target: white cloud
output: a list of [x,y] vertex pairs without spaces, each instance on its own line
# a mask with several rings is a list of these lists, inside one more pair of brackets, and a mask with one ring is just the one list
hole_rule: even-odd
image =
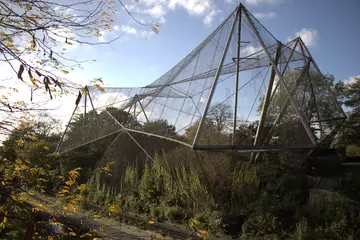
[[168,14],[169,10],[184,9],[189,15],[194,16],[202,17],[205,25],[211,26],[215,18],[218,14],[219,10],[215,4],[215,0],[141,0],[139,7],[139,13],[147,15],[153,18],[152,20],[157,21],[160,23],[164,23],[166,21],[165,16]]
[[274,12],[265,13],[257,12],[259,13],[255,13],[253,14],[255,18],[259,19],[268,20],[276,17],[278,15]]
[[244,56],[245,57],[253,54],[262,50],[262,47],[260,46],[247,46],[241,50],[241,56]]
[[208,11],[211,9],[212,1],[208,0],[170,0],[168,6],[170,9],[174,9],[178,7],[182,7],[183,8],[191,15],[204,15],[206,11]]
[[216,15],[217,15],[219,11],[215,9],[212,9],[205,17],[203,21],[205,25],[210,26],[212,26],[212,24]]
[[213,2],[212,0],[170,0],[169,5],[168,3],[168,8],[173,9],[180,7],[184,9],[188,12],[189,15],[200,16],[204,16],[203,22],[210,27],[212,23],[219,11],[216,6]]
[[225,3],[232,4],[236,3],[235,2],[235,0],[225,0]]
[[166,11],[165,6],[164,6],[160,4],[155,4],[152,8],[146,9],[142,12],[146,13],[155,18],[159,18],[164,16],[166,13]]
[[159,25],[160,24],[164,24],[166,21],[164,17],[160,17],[158,20]]
[[301,38],[305,44],[305,45],[310,46],[315,46],[318,40],[319,39],[317,30],[315,30],[311,28],[304,28],[299,31],[295,33],[295,37],[289,37],[288,40],[294,39],[296,37],[301,37]]
[[356,76],[352,76],[347,79],[344,80],[344,84],[347,85],[348,85],[352,84],[356,82],[356,78],[360,78],[360,75]]
[[[126,25],[118,26],[120,25],[114,25],[113,28],[114,31],[120,31],[126,34],[127,35],[138,35],[138,30],[133,27]],[[98,41],[101,42],[105,42],[109,40],[105,38],[108,35],[112,35],[112,37],[114,37],[113,35],[114,33],[112,32],[100,31],[101,36],[98,37]],[[126,39],[126,36],[123,36],[122,39]],[[111,40],[111,37],[110,38]]]
[[126,9],[130,11],[135,9],[135,5],[124,5]]
[[251,5],[258,5],[265,4],[274,5],[279,4],[284,2],[284,0],[245,0],[245,3]]
[[150,6],[156,4],[165,4],[170,0],[142,0],[139,2],[146,4],[144,5]]
[[121,27],[121,31],[127,34],[132,35],[137,35],[138,33],[137,29],[136,29],[133,27],[128,26],[126,25],[122,25]]

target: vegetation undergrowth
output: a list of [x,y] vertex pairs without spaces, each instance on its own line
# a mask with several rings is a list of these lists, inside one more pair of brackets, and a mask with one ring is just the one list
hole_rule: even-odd
[[215,234],[224,233],[244,239],[341,239],[358,238],[360,233],[357,229],[360,223],[359,211],[349,199],[341,195],[337,194],[327,196],[319,195],[310,195],[307,180],[304,173],[300,171],[291,172],[265,164],[259,164],[252,167],[242,163],[237,163],[232,174],[232,183],[221,190],[225,193],[230,192],[226,197],[215,198],[193,168],[182,165],[176,167],[170,172],[166,168],[162,158],[156,157],[154,162],[147,164],[140,173],[135,166],[127,166],[125,176],[117,189],[102,182],[100,171],[92,177],[87,184],[86,200],[90,205],[101,206],[105,209],[115,205],[119,211],[140,214],[153,221],[168,221],[186,225],[192,230]]

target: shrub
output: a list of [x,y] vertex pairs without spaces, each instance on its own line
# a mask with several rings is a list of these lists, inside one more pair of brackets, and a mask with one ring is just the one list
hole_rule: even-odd
[[360,239],[360,233],[358,230],[360,225],[360,221],[359,210],[355,208],[352,202],[348,199],[338,194],[332,193],[325,194],[313,194],[309,201],[308,217],[308,221],[314,229],[314,235],[320,238],[331,239],[346,239],[353,238]]
[[311,239],[312,234],[307,222],[306,218],[302,218],[296,225],[295,231],[294,232],[291,237],[291,239],[298,240],[306,240]]
[[237,163],[233,173],[233,177],[231,193],[231,211],[235,213],[240,212],[241,208],[245,205],[255,200],[259,196],[260,176],[260,169],[257,165],[249,167],[248,165],[239,162]]
[[162,221],[166,219],[165,214],[165,210],[163,206],[151,206],[150,211],[150,215],[158,221]]
[[340,192],[347,195],[348,196],[355,200],[360,201],[360,176],[357,174],[353,173],[349,173],[347,177],[343,179],[342,180],[340,188]]
[[168,220],[172,222],[181,223],[185,222],[183,221],[185,220],[190,218],[190,217],[185,211],[185,210],[175,207],[168,207],[166,210],[165,215]]
[[350,145],[346,146],[346,156],[352,157],[356,157],[360,156],[360,146],[356,145]]
[[250,237],[263,237],[271,234],[275,234],[280,232],[282,231],[281,226],[279,222],[277,217],[269,212],[263,212],[257,211],[253,213],[252,213],[242,226],[242,238],[246,239]]
[[332,151],[327,151],[319,153],[313,157],[308,158],[306,162],[306,167],[305,167],[307,174],[311,175],[320,176],[331,176],[335,175],[340,174],[341,170],[341,162],[342,160],[336,152]]

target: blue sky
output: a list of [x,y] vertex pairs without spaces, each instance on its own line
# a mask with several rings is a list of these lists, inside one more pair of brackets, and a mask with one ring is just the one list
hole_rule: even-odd
[[[237,5],[239,1],[223,0],[142,0],[138,2],[131,0],[123,1],[136,18],[145,22],[152,20],[160,22],[159,34],[153,34],[148,27],[143,27],[136,23],[121,9],[118,13],[113,32],[104,34],[100,41],[109,40],[120,33],[125,33],[120,39],[110,45],[73,48],[70,54],[79,58],[96,59],[96,62],[84,66],[84,70],[78,70],[76,76],[86,79],[97,77],[102,77],[107,85],[123,87],[128,86],[142,86],[150,83],[159,77],[179,61],[202,41]],[[290,38],[301,36],[309,48],[323,73],[333,73],[337,80],[343,80],[360,75],[359,62],[360,49],[359,45],[360,33],[357,25],[360,21],[360,15],[358,11],[360,4],[358,0],[337,1],[319,0],[314,1],[306,0],[244,0],[243,3],[273,34],[279,40],[285,42]],[[148,36],[144,37],[143,31],[149,32]]]

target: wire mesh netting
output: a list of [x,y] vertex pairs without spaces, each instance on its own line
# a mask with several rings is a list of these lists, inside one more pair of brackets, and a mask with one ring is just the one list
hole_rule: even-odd
[[149,143],[163,147],[167,142],[180,143],[198,149],[236,149],[240,150],[273,149],[277,146],[300,147],[313,147],[331,133],[345,116],[327,82],[316,66],[299,37],[283,45],[243,7],[238,7],[200,44],[188,55],[162,76],[150,84],[142,88],[100,88],[92,86],[86,88],[68,124],[58,150],[64,152],[86,145],[105,140],[113,146],[127,148],[128,141],[132,141],[132,145],[146,153],[150,157],[159,147],[150,147]]

